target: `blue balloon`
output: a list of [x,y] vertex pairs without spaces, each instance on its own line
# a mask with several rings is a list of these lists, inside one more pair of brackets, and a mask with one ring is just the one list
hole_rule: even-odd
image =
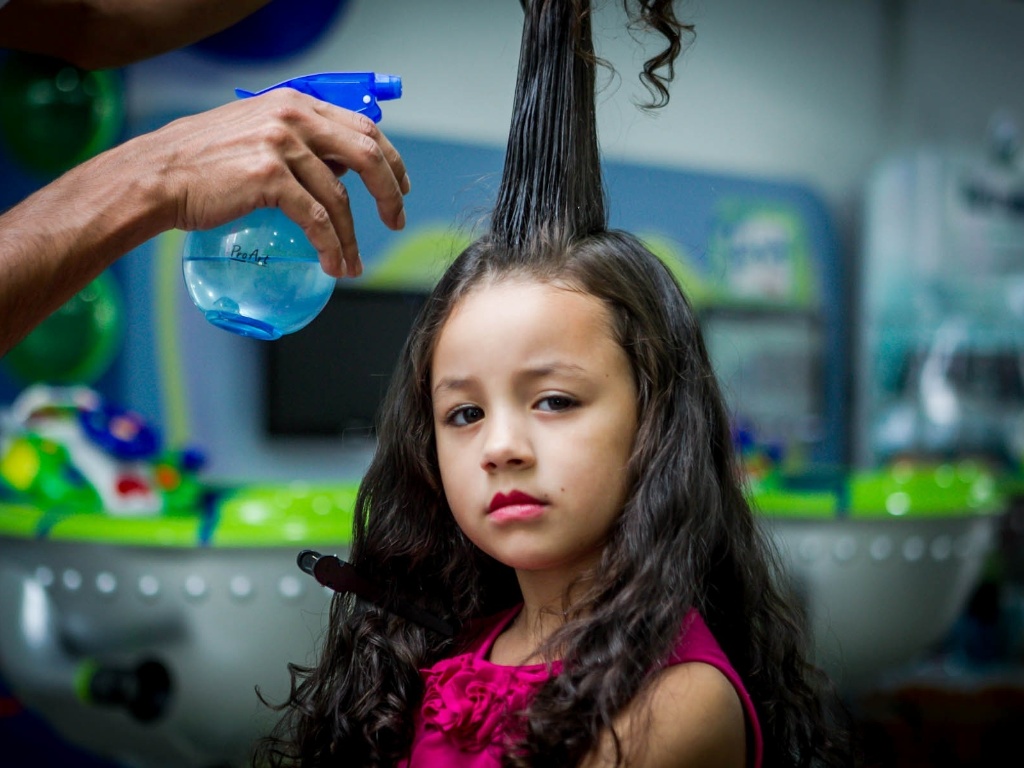
[[322,36],[348,4],[348,0],[304,0],[300,3],[289,0],[272,0],[267,5],[228,28],[194,44],[193,49],[217,58],[246,62],[257,62],[288,58],[305,50]]

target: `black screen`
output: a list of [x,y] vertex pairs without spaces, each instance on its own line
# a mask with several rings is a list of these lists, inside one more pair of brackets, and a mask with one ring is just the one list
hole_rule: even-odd
[[266,425],[268,434],[281,437],[328,436],[354,431],[372,435],[377,412],[409,330],[426,297],[424,292],[338,288],[320,314],[305,328],[266,344]]

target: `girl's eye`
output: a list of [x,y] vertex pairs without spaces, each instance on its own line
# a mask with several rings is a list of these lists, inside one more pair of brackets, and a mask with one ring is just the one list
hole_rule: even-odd
[[539,410],[556,412],[566,410],[573,407],[578,404],[576,400],[566,395],[553,395],[542,398],[536,406]]
[[466,426],[482,419],[484,414],[482,409],[476,406],[468,405],[464,405],[456,408],[449,412],[445,419],[446,424],[454,426]]

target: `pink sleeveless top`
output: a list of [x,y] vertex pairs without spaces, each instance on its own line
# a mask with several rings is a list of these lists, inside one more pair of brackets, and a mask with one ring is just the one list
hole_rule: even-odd
[[[508,731],[508,714],[524,709],[535,692],[550,676],[560,671],[560,663],[519,666],[507,666],[491,663],[487,658],[495,640],[520,610],[518,606],[493,618],[493,627],[482,631],[476,644],[463,654],[439,661],[432,668],[421,671],[425,686],[423,702],[416,722],[414,739],[409,758],[399,762],[400,768],[498,768]],[[694,662],[707,663],[722,672],[733,685],[742,702],[748,729],[749,765],[761,768],[763,749],[762,733],[753,704],[740,678],[699,614],[692,610],[684,621],[679,641],[666,665]]]

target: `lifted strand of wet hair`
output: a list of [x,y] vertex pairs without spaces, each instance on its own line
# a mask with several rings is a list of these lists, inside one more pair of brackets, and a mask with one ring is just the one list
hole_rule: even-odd
[[508,249],[511,255],[529,250],[543,237],[563,244],[606,228],[606,217],[595,118],[595,61],[592,40],[589,0],[532,0],[526,9],[514,105],[503,174],[491,223],[491,235],[495,243]]

